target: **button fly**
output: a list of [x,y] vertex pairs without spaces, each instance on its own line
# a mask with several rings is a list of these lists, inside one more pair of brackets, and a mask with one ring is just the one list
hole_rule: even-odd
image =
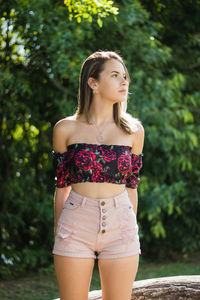
[[106,204],[105,203],[103,200],[101,203],[102,206]]
[[105,214],[104,216],[103,214],[102,219],[105,220],[106,218]]
[[102,209],[102,212],[105,213],[108,211],[106,209]]
[[104,222],[102,222],[102,226],[104,226],[105,228],[106,224],[105,222]]

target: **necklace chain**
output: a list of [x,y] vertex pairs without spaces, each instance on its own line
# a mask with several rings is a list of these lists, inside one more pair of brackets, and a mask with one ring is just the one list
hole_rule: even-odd
[[101,143],[105,140],[104,139],[102,134],[106,126],[104,126],[103,130],[99,130],[99,129],[94,121],[93,125],[94,124],[98,132],[98,136],[97,134],[96,138],[99,143]]

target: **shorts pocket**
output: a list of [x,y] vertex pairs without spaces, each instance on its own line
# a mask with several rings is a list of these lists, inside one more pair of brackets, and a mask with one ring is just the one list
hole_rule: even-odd
[[55,238],[53,250],[53,253],[57,254],[64,253],[67,249],[67,248],[72,240],[72,232],[71,228],[66,226],[67,225],[59,224],[58,225]]
[[128,204],[128,205],[122,208],[120,216],[120,229],[122,240],[124,243],[128,243],[136,240],[138,236],[138,227],[135,213],[133,209],[133,205],[132,204]]
[[136,227],[137,223],[136,216],[133,208],[133,204],[129,204],[125,206],[124,205],[121,209],[120,216],[120,224],[121,228],[132,228]]
[[66,226],[66,225],[61,224],[59,225],[58,226],[57,232],[56,234],[58,238],[65,239],[65,240],[70,238],[72,233],[72,229]]
[[78,203],[72,199],[69,198],[69,200],[68,198],[64,204],[64,207],[62,208],[71,209],[69,210],[74,210],[80,207],[81,205],[81,203]]

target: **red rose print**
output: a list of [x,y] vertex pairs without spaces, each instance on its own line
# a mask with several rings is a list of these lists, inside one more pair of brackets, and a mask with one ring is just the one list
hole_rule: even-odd
[[98,172],[93,172],[92,177],[92,181],[96,182],[97,181],[98,181],[99,176],[99,172],[97,171]]
[[76,149],[69,149],[68,152],[68,154],[66,158],[66,162],[69,162],[72,158],[74,154],[75,150]]
[[138,183],[140,182],[140,178],[138,177],[134,178],[133,177],[130,181],[131,186],[135,188]]
[[64,187],[65,186],[65,182],[66,182],[65,178],[60,178],[59,181],[57,179],[57,187]]
[[122,174],[126,174],[127,172],[131,172],[131,157],[128,155],[124,153],[118,158],[118,169]]
[[66,174],[67,179],[70,180],[74,180],[74,176],[72,176],[72,174],[68,172]]
[[99,173],[98,180],[98,182],[104,182],[105,178],[103,175],[104,174]]
[[90,143],[89,148],[93,151],[97,151],[98,149],[98,145],[93,144],[95,145],[91,144]]
[[104,151],[102,148],[102,155],[103,159],[107,162],[111,162],[109,161],[114,160],[116,159],[116,153],[113,151],[109,149],[105,149]]
[[56,171],[56,175],[55,179],[57,187],[64,187],[72,183],[85,182],[85,181],[102,182],[121,183],[126,184],[127,187],[136,188],[140,180],[139,176],[139,172],[142,166],[142,154],[138,154],[131,153],[131,147],[125,146],[115,147],[115,145],[110,148],[109,145],[101,145],[82,143],[77,143],[71,145],[66,152],[63,153],[52,151],[54,158],[54,167]]
[[79,151],[75,156],[74,160],[77,166],[81,169],[85,171],[87,171],[92,167],[93,163],[94,159],[95,161],[96,156],[93,152],[89,151],[82,149],[84,150]]
[[97,171],[103,171],[103,169],[102,165],[98,162],[94,161],[92,167],[93,169],[97,169]]
[[102,173],[101,175],[101,173],[97,171],[98,172],[93,172],[92,177],[92,181],[97,182],[104,182],[105,178],[103,175]]
[[65,177],[66,173],[65,175],[65,170],[64,165],[65,167],[64,161],[63,161],[57,165],[56,172],[56,182],[58,187],[64,187],[64,185],[66,181]]
[[130,151],[130,148],[132,147],[126,146],[121,146],[121,151]]
[[81,180],[82,178],[83,177],[79,174],[77,174],[77,180]]
[[139,173],[139,172],[142,167],[142,157],[140,156],[133,155],[132,158],[132,165],[133,167],[132,172],[136,174]]

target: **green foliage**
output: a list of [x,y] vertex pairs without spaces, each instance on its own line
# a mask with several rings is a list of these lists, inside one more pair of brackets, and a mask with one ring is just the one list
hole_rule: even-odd
[[[66,6],[62,3],[49,0],[34,1],[21,1],[5,1],[0,8],[1,43],[0,52],[0,80],[1,108],[0,112],[1,128],[0,166],[1,194],[0,212],[1,240],[0,248],[1,258],[0,276],[4,277],[15,276],[26,271],[48,266],[52,259],[51,250],[53,243],[53,198],[54,186],[52,158],[52,128],[58,120],[74,113],[77,102],[79,72],[84,59],[94,51],[100,49],[117,51],[122,55],[129,71],[131,79],[130,91],[132,95],[128,97],[128,112],[141,119],[145,129],[145,137],[143,165],[139,190],[138,222],[139,223],[143,256],[176,256],[176,253],[188,253],[199,248],[200,231],[198,221],[200,210],[199,188],[200,184],[199,151],[198,137],[200,132],[199,117],[200,92],[198,85],[191,85],[192,79],[198,78],[199,70],[195,63],[192,68],[193,58],[182,50],[184,44],[190,54],[193,49],[198,62],[198,45],[197,18],[193,27],[192,37],[186,44],[177,28],[176,33],[180,38],[179,43],[172,39],[169,46],[164,37],[171,31],[174,35],[174,30],[170,20],[167,26],[153,16],[149,7],[144,8],[139,1],[123,0],[119,5],[118,22],[110,16],[104,19],[103,29],[95,22],[76,22],[76,17],[70,21],[66,14]],[[188,37],[191,31],[189,27]]]
[[[142,195],[140,210],[141,214],[141,234],[144,238],[144,253],[151,255],[161,256],[165,257],[167,248],[167,255],[173,256],[179,253],[188,253],[194,249],[200,249],[198,220],[200,199],[199,198],[199,148],[198,138],[200,129],[199,119],[200,95],[199,85],[193,82],[199,81],[200,65],[193,62],[199,60],[199,45],[196,38],[199,34],[199,23],[200,8],[197,0],[192,3],[175,1],[171,4],[166,0],[166,6],[162,6],[157,2],[144,0],[140,1],[148,11],[153,21],[162,24],[157,32],[157,38],[162,45],[169,48],[171,57],[162,67],[163,78],[157,76],[155,85],[153,80],[148,78],[144,85],[148,92],[148,97],[141,103],[141,107],[148,100],[151,104],[144,113],[143,119],[146,125],[146,150],[146,158],[142,175],[145,174],[145,185],[139,187]],[[152,240],[151,247],[147,247],[151,239],[145,239],[149,232],[149,227],[157,241]],[[153,205],[153,213],[150,221],[148,215]],[[147,84],[150,79],[151,87]],[[156,207],[152,204],[156,201]],[[167,205],[163,206],[164,201]]]
[[69,21],[73,21],[74,17],[77,21],[77,23],[81,23],[82,19],[82,18],[88,20],[90,23],[93,20],[92,15],[97,15],[97,22],[100,28],[101,27],[103,26],[102,18],[104,18],[110,15],[110,14],[117,15],[118,13],[118,8],[112,6],[113,2],[114,1],[102,0],[90,0],[82,1],[68,0],[64,0],[64,4],[67,6],[69,14]]

